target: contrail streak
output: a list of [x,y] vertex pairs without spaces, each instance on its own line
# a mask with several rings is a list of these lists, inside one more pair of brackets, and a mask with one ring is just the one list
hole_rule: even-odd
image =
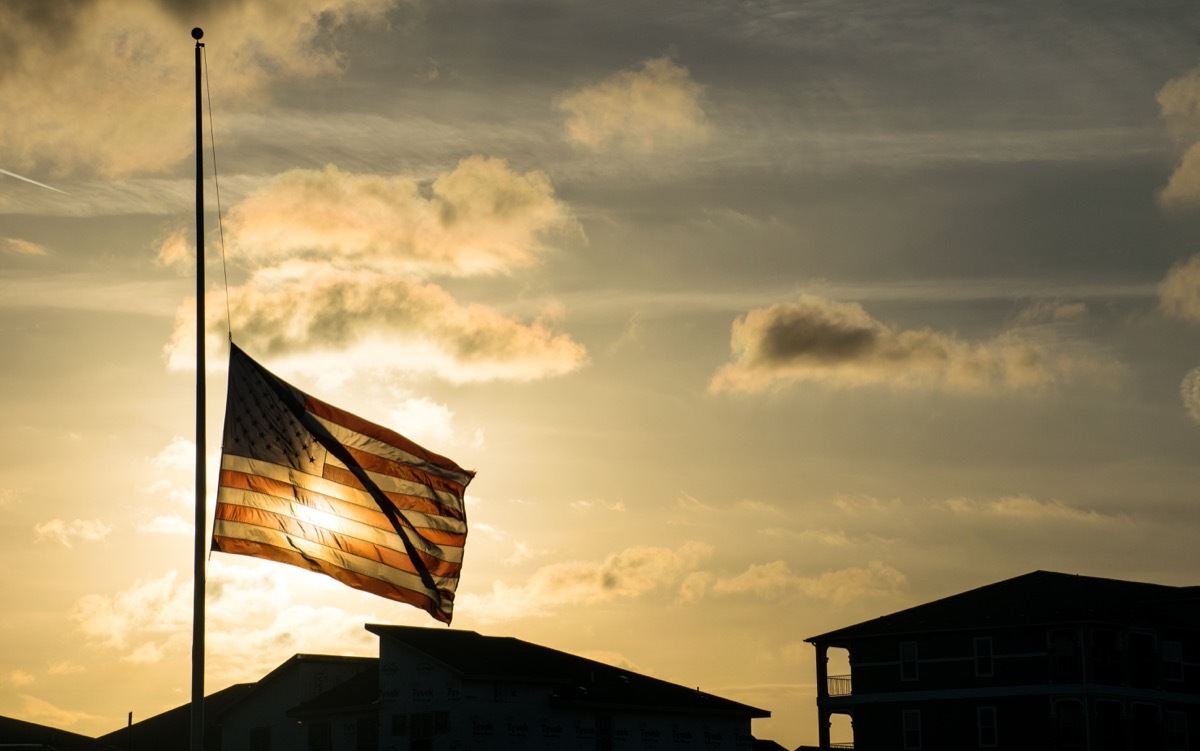
[[70,195],[64,191],[31,179],[9,171],[4,169],[0,168],[0,173],[22,180],[47,189],[67,195]]

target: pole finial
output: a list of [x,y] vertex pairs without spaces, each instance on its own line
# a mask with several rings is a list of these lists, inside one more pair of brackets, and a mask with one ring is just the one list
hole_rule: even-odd
[[196,27],[192,29],[191,34],[192,38],[198,41],[203,37],[203,31],[200,27]]

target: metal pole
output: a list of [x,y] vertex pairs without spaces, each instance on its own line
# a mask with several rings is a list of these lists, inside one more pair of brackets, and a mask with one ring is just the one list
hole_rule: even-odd
[[191,706],[191,751],[204,751],[204,693],[205,575],[204,556],[206,524],[205,452],[206,448],[205,333],[204,297],[205,287],[203,168],[201,69],[202,28],[194,28],[191,33],[195,41],[196,192],[196,377],[195,458],[195,529]]

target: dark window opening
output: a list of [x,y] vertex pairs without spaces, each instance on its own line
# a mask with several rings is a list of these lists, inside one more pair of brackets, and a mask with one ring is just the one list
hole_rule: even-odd
[[980,747],[987,748],[992,748],[998,746],[998,733],[995,707],[986,706],[978,708],[977,713],[978,741]]
[[1086,739],[1085,717],[1081,703],[1071,701],[1059,702],[1056,706],[1056,737],[1059,749],[1066,750],[1085,749]]
[[308,751],[331,751],[332,747],[332,737],[331,726],[329,722],[315,722],[309,724],[307,728],[307,745]]
[[250,751],[270,751],[271,747],[271,733],[269,727],[257,727],[251,729],[249,735],[249,747]]
[[1080,679],[1081,675],[1079,653],[1079,643],[1078,634],[1072,630],[1062,630],[1053,632],[1052,641],[1052,652],[1054,676],[1059,681],[1075,681]]
[[917,646],[916,642],[907,641],[900,644],[901,679],[905,681],[913,681],[918,679],[918,669]]
[[1155,651],[1154,637],[1150,634],[1138,633],[1131,633],[1128,638],[1129,681],[1132,686],[1144,688],[1151,688],[1156,686],[1158,677],[1158,661]]
[[907,751],[921,748],[921,731],[920,710],[905,710],[902,715],[903,731],[903,748]]
[[975,675],[981,677],[988,677],[994,675],[993,650],[992,641],[991,637],[976,637],[974,641],[975,665]]
[[1092,633],[1092,672],[1091,679],[1096,682],[1113,685],[1121,683],[1120,646],[1118,634],[1114,631],[1108,630],[1098,630]]

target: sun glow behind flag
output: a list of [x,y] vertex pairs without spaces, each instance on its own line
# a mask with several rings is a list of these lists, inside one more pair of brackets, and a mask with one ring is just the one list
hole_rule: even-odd
[[232,344],[221,468],[212,543],[213,550],[274,560],[329,575],[346,585],[422,608],[444,623],[451,621],[467,531],[463,492],[475,474],[386,428],[376,425],[314,398],[285,383]]

